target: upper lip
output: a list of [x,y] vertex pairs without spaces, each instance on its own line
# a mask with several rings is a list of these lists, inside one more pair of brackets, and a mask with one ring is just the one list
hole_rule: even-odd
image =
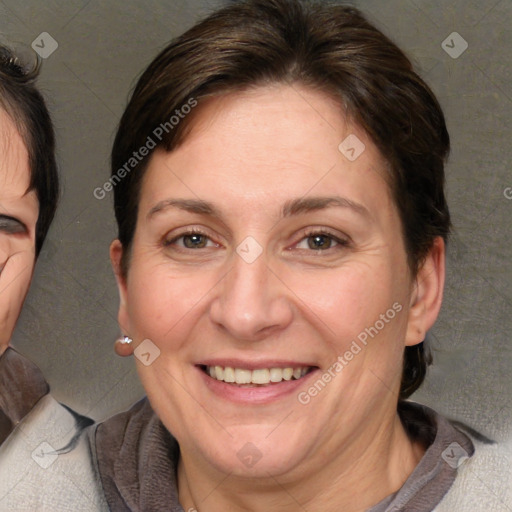
[[204,360],[196,364],[199,366],[215,366],[236,368],[252,370],[271,368],[284,368],[315,367],[315,365],[307,362],[276,360],[277,359],[269,360],[247,360],[226,358],[228,359],[212,359]]

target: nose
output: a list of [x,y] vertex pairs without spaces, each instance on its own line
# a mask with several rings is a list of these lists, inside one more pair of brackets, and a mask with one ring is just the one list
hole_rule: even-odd
[[266,338],[283,330],[291,323],[293,316],[293,311],[286,286],[270,268],[262,255],[256,261],[249,263],[235,253],[233,266],[219,284],[218,294],[212,302],[210,309],[211,320],[222,329],[226,331],[235,339],[242,341],[258,341]]

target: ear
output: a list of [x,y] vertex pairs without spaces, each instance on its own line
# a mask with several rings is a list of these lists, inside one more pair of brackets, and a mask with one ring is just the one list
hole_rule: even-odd
[[127,310],[127,289],[126,276],[123,274],[122,269],[121,262],[123,254],[123,247],[120,241],[117,239],[110,244],[110,258],[117,284],[120,298],[120,302],[118,314],[118,322],[123,334],[129,334],[130,328],[129,316]]
[[434,324],[438,316],[442,302],[445,277],[445,245],[444,241],[441,237],[437,237],[434,242],[423,264],[419,270],[416,277],[410,303],[408,315],[408,323],[405,342],[408,347],[423,342],[427,332]]

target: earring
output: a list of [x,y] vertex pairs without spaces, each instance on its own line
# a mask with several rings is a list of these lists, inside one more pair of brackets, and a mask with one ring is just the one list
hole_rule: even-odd
[[115,340],[114,349],[116,354],[123,357],[132,355],[134,348],[132,347],[133,339],[126,335],[124,335]]

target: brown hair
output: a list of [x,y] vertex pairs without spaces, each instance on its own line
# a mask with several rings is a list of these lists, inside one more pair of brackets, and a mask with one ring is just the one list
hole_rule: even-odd
[[[414,71],[410,62],[401,50],[368,21],[357,9],[329,2],[312,2],[296,0],[246,0],[234,3],[214,13],[176,39],[159,54],[141,76],[120,122],[112,152],[112,178],[117,174],[135,152],[167,121],[167,130],[160,129],[156,146],[172,152],[186,135],[187,118],[171,128],[169,118],[192,98],[197,102],[205,97],[272,83],[299,83],[325,92],[339,101],[353,121],[365,130],[389,164],[391,190],[401,218],[403,232],[411,274],[415,275],[437,236],[448,238],[450,219],[444,193],[444,164],[449,148],[449,138],[442,111],[432,91]],[[114,187],[115,212],[119,230],[119,239],[124,248],[123,272],[127,272],[130,248],[135,228],[141,183],[149,158],[145,158]],[[407,398],[421,385],[432,358],[425,343],[406,348],[400,398]]]
[[15,124],[25,144],[29,157],[30,179],[29,190],[35,190],[39,204],[39,213],[36,226],[35,247],[36,257],[40,251],[56,210],[59,196],[59,182],[55,154],[55,140],[53,126],[44,99],[34,84],[39,72],[39,61],[35,60],[35,65],[30,68],[25,69],[11,50],[5,46],[0,46],[0,106],[9,116]]

